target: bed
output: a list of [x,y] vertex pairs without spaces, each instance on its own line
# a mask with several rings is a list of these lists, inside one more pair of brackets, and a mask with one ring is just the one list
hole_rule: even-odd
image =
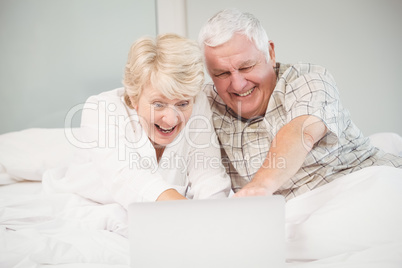
[[[103,267],[128,268],[130,263],[127,233],[127,212],[118,204],[101,205],[71,193],[53,194],[45,193],[42,188],[42,175],[48,170],[54,167],[67,165],[74,156],[79,129],[53,129],[36,128],[0,135],[0,267],[29,267],[98,268]],[[370,167],[341,178],[329,184],[293,199],[286,203],[286,267],[298,268],[355,267],[402,268],[402,170],[388,167]],[[392,133],[379,133],[369,137],[377,147],[402,156],[402,137]]]

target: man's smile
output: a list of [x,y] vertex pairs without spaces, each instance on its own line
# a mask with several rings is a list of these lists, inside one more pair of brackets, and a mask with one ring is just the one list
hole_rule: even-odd
[[246,92],[240,94],[236,93],[233,93],[236,95],[241,97],[245,97],[249,95],[254,91],[255,87],[252,88]]

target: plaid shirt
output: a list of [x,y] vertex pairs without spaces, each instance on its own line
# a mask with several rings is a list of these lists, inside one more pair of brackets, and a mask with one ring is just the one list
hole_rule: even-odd
[[363,137],[362,133],[351,121],[349,112],[343,108],[339,100],[339,94],[333,77],[326,69],[318,65],[306,64],[286,65],[277,63],[276,70],[277,78],[277,84],[270,98],[265,116],[247,120],[236,115],[220,98],[212,84],[207,85],[205,89],[209,99],[213,113],[213,123],[221,145],[223,162],[232,181],[232,189],[236,192],[251,180],[267,158],[270,157],[273,165],[286,168],[286,159],[277,159],[268,154],[272,142],[279,129],[296,117],[303,115],[315,115],[323,121],[328,129],[328,134],[316,144],[307,156],[302,166],[296,174],[283,185],[279,189],[276,193],[284,196],[288,199],[327,183],[341,176],[372,165],[386,165],[402,167],[402,157],[386,154],[371,145],[368,138]]

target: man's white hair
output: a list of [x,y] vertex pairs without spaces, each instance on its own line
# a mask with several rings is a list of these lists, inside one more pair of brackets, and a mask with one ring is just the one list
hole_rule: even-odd
[[219,12],[208,20],[207,22],[202,28],[199,33],[198,42],[203,52],[204,50],[204,46],[215,47],[223,44],[230,40],[236,32],[244,35],[256,45],[257,49],[264,53],[264,54],[268,63],[270,57],[268,48],[269,40],[265,30],[258,19],[253,15],[249,13],[240,11],[231,7],[230,9],[226,9]]

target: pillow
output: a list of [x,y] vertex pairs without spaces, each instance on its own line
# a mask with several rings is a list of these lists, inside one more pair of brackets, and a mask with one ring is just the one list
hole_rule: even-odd
[[402,156],[402,137],[395,133],[389,132],[380,132],[382,133],[377,133],[370,136],[369,137],[370,140],[373,146],[378,147],[378,148],[384,150],[385,152],[397,155]]
[[[74,154],[75,149],[73,137],[78,137],[79,133],[79,128],[66,129],[60,128],[32,128],[20,131],[7,133],[0,135],[0,185],[8,184],[23,180],[34,181],[41,181],[44,171],[56,167],[68,165]],[[402,137],[395,133],[384,132],[372,135],[369,137],[373,145],[390,153],[402,155]]]
[[33,128],[20,131],[7,133],[0,135],[0,185],[9,184],[18,181],[28,180],[29,181],[41,181],[43,173],[48,169],[60,166],[67,165],[73,157],[75,148],[67,138],[66,134],[74,133],[74,136],[78,135],[80,129],[76,128],[69,129],[55,128]]

